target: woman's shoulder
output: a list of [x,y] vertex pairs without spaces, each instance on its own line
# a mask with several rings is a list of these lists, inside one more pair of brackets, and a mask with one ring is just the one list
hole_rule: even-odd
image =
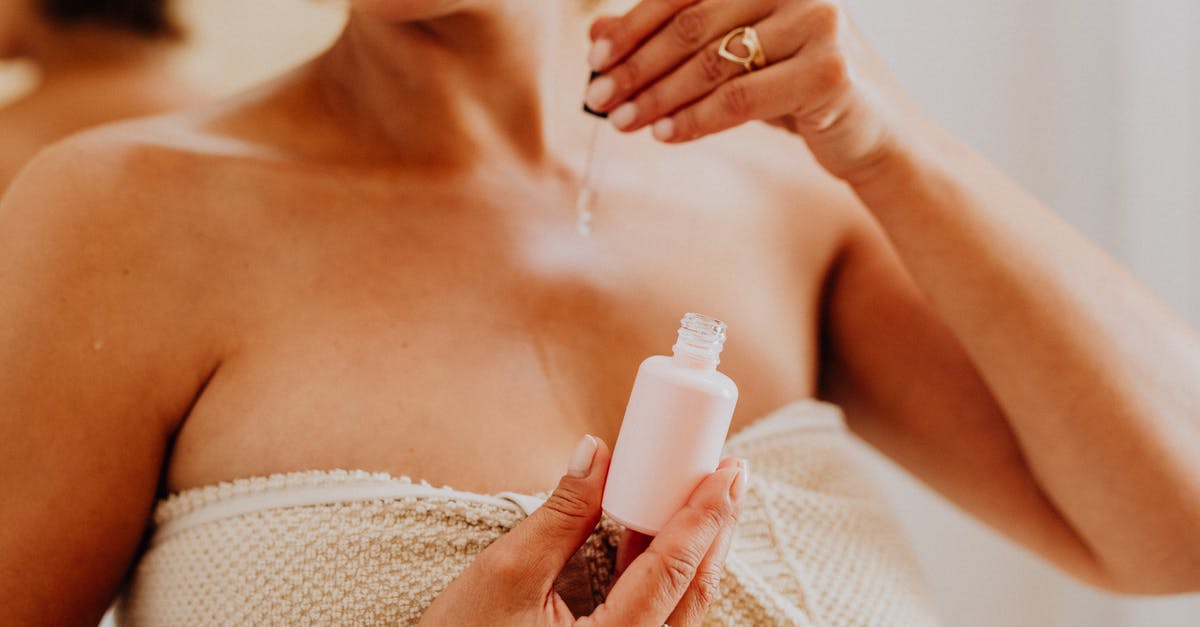
[[276,150],[252,139],[225,131],[223,121],[237,118],[246,105],[230,100],[208,105],[126,121],[111,122],[67,137],[40,150],[13,180],[5,205],[35,205],[39,214],[80,212],[77,217],[137,219],[166,214],[178,209],[198,208],[197,197],[234,164],[262,164],[280,160]]
[[3,202],[3,213],[11,220],[16,213],[26,224],[73,223],[82,228],[103,228],[107,232],[145,221],[170,206],[179,189],[179,184],[186,181],[185,170],[194,157],[163,139],[155,128],[156,122],[120,123],[90,130],[57,142],[43,149],[23,167],[8,189]]
[[[213,178],[211,164],[228,158],[229,148],[213,148],[181,119],[166,116],[99,127],[64,139],[39,152],[17,175],[0,202],[0,248],[8,251],[0,261],[20,281],[44,282],[46,290],[85,294],[100,294],[100,288],[122,287],[105,296],[107,308],[134,321],[152,315],[149,293],[179,302],[210,296],[196,292],[200,277],[222,271],[217,261],[203,249],[229,230],[229,212],[219,210],[202,194]],[[200,316],[203,308],[197,307],[193,315]]]

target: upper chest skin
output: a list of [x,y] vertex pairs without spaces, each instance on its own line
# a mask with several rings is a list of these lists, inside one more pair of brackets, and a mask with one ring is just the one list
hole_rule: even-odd
[[[352,468],[393,472],[474,491],[543,490],[561,474],[565,456],[584,432],[614,443],[637,364],[651,354],[669,354],[681,314],[695,310],[725,319],[731,329],[721,368],[738,382],[741,393],[733,431],[788,401],[815,393],[819,295],[835,246],[833,213],[766,194],[747,172],[720,168],[714,160],[677,158],[656,164],[608,167],[591,238],[576,234],[571,190],[554,180],[522,181],[498,175],[443,180],[301,172],[291,168],[229,168],[218,173],[221,192],[198,202],[221,204],[222,224],[201,238],[216,260],[224,357],[179,430],[168,466],[168,488],[178,490],[232,478],[306,469]],[[801,234],[791,211],[809,214]]]

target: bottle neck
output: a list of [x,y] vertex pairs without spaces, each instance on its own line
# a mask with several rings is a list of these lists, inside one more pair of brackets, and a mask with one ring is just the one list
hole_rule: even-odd
[[711,371],[716,369],[720,359],[712,358],[707,358],[683,352],[676,351],[673,355],[673,363],[678,367],[691,369]]
[[689,313],[683,318],[673,350],[675,364],[681,367],[704,370],[714,370],[719,363],[719,358],[726,336],[726,325],[719,320],[699,314]]

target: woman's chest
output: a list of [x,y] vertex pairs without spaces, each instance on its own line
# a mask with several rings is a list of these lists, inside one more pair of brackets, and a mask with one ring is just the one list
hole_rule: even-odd
[[248,249],[230,328],[232,350],[199,398],[178,437],[169,472],[170,488],[179,489],[232,477],[317,468],[358,468],[410,475],[477,491],[540,490],[556,477],[573,444],[584,433],[596,434],[613,444],[637,366],[648,355],[669,353],[680,316],[692,310],[723,318],[731,330],[721,366],[742,388],[734,429],[784,403],[815,392],[818,301],[826,265],[806,261],[761,216],[732,214],[729,208],[663,203],[650,207],[609,197],[588,238],[575,233],[573,212],[543,198],[464,204],[450,196],[434,202],[408,204],[403,217],[371,222],[385,207],[353,206],[353,216],[328,216],[309,224],[285,223],[275,226],[276,250]]

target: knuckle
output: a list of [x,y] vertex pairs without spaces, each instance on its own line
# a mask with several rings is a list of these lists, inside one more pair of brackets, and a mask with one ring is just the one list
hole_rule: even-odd
[[695,554],[695,550],[688,547],[681,547],[678,552],[663,552],[655,551],[652,547],[646,551],[654,554],[658,578],[668,584],[669,589],[681,591],[687,588],[696,576],[700,556]]
[[719,532],[722,528],[733,525],[736,521],[736,516],[734,511],[727,503],[705,503],[698,507],[700,513],[706,525],[710,525],[713,531]]
[[744,83],[733,82],[728,84],[721,90],[720,103],[725,113],[735,119],[746,119],[752,115],[754,108],[753,95]]
[[619,68],[614,73],[614,79],[619,90],[626,93],[636,88],[641,83],[641,77],[640,60],[635,56],[625,60]]
[[591,506],[587,498],[572,489],[561,486],[554,491],[541,507],[555,520],[566,523],[573,523],[581,519],[589,517],[591,510]]
[[729,62],[722,58],[715,47],[705,51],[699,56],[698,65],[701,76],[706,85],[714,85],[719,83],[725,79],[726,66]]
[[707,500],[692,502],[685,505],[685,510],[689,527],[699,533],[703,532],[716,538],[723,528],[733,526],[736,522],[736,514],[731,504],[727,502]]
[[662,109],[662,99],[658,88],[651,88],[639,95],[636,100],[638,114],[638,118],[644,120],[656,118],[664,112]]
[[675,130],[676,137],[688,139],[698,136],[699,132],[699,123],[694,110],[688,109],[674,116]]
[[707,607],[712,605],[720,595],[720,591],[722,578],[722,570],[720,566],[712,566],[714,567],[704,569],[696,575],[694,583],[698,604],[702,607]]
[[845,58],[840,53],[830,53],[821,58],[816,64],[814,74],[814,80],[817,89],[823,91],[834,91],[847,85],[850,79],[850,71]]
[[702,9],[691,7],[680,12],[672,19],[669,28],[677,43],[688,48],[696,46],[704,42],[707,29],[708,20]]
[[817,36],[836,36],[841,28],[843,17],[842,8],[835,2],[827,0],[813,4],[809,11],[808,20],[812,25]]

